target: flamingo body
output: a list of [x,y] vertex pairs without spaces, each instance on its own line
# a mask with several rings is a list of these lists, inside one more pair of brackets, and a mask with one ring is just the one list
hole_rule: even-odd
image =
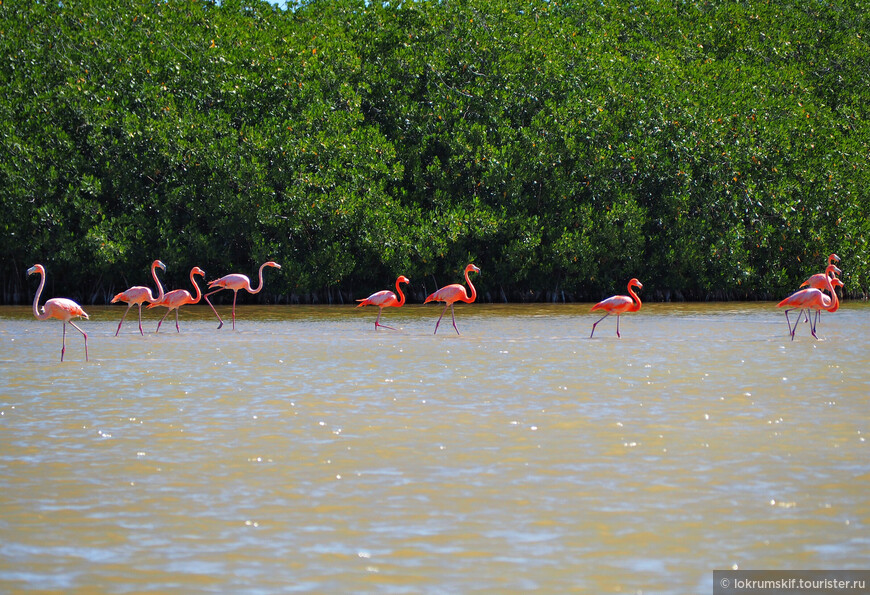
[[204,296],[206,301],[212,309],[221,324],[216,328],[220,329],[223,325],[223,321],[212,304],[208,299],[209,296],[224,289],[231,289],[234,293],[232,314],[233,328],[235,328],[235,309],[238,290],[245,290],[249,293],[254,294],[258,293],[262,290],[264,285],[263,276],[263,269],[267,266],[281,269],[280,265],[273,261],[269,261],[262,264],[259,269],[259,284],[257,288],[253,290],[249,277],[243,274],[230,274],[212,281],[208,282],[208,289],[215,289]]
[[777,307],[784,308],[790,335],[793,341],[800,315],[793,328],[787,315],[792,309],[816,310],[816,317],[811,326],[811,333],[817,340],[816,327],[820,311],[824,310],[835,312],[839,307],[839,301],[831,280],[828,275],[839,269],[833,264],[828,264],[824,276],[824,289],[831,293],[830,297],[824,294],[822,290],[813,287],[797,291],[781,301]]
[[471,291],[470,296],[466,292],[466,288],[459,284],[452,284],[439,289],[431,294],[424,300],[424,304],[433,301],[445,302],[445,306],[436,324],[434,335],[437,334],[438,327],[448,306],[450,306],[454,329],[460,334],[456,325],[453,304],[458,301],[462,301],[468,303],[474,302],[477,296],[476,291],[468,276],[470,272],[480,273],[480,269],[473,264],[468,264],[465,269],[464,274],[466,282]]
[[177,332],[180,332],[178,317],[178,309],[184,305],[198,303],[202,296],[201,292],[194,278],[194,275],[204,276],[205,272],[198,267],[193,267],[190,273],[190,280],[196,291],[195,299],[187,290],[179,289],[171,291],[165,294],[162,300],[153,302],[146,307],[149,309],[156,307],[166,307],[167,311],[158,323],[156,332],[158,332],[161,325],[170,312],[175,311],[176,326]]
[[603,316],[594,323],[590,335],[590,339],[594,335],[595,327],[605,318],[612,314],[617,315],[617,324],[616,333],[618,338],[622,338],[619,331],[619,319],[620,315],[628,312],[635,312],[640,310],[642,306],[642,302],[632,288],[635,287],[642,290],[643,286],[636,278],[632,278],[628,283],[627,287],[629,295],[615,295],[599,302],[592,307],[590,311],[602,310],[606,312]]
[[816,274],[813,275],[801,284],[800,287],[809,287],[824,290],[826,289],[825,280],[831,273],[831,277],[836,278],[836,275],[843,273],[840,269],[835,266],[830,268],[834,262],[839,262],[840,258],[835,254],[831,254],[828,258],[828,264],[825,272]]
[[72,300],[65,298],[53,298],[46,301],[40,312],[38,308],[38,302],[45,283],[45,270],[42,264],[36,264],[27,271],[28,276],[35,273],[40,274],[41,278],[33,303],[33,314],[39,320],[57,319],[63,321],[63,332],[61,356],[62,362],[65,354],[65,339],[66,323],[68,322],[82,334],[84,338],[86,361],[88,361],[88,355],[87,334],[72,321],[73,318],[80,318],[89,319],[88,315],[79,304]]
[[155,260],[151,266],[151,272],[156,284],[158,291],[157,297],[153,296],[150,288],[142,286],[134,286],[114,296],[110,303],[122,301],[128,304],[127,308],[118,326],[115,337],[117,336],[124,321],[132,305],[138,305],[138,319],[140,334],[144,335],[141,322],[141,316],[142,304],[146,302],[151,303],[162,301],[164,297],[164,290],[156,274],[156,268],[159,267],[165,271],[166,265],[159,260]]
[[369,305],[378,306],[379,310],[375,325],[376,330],[380,327],[388,328],[394,330],[390,327],[380,324],[379,321],[384,307],[400,307],[404,305],[405,301],[405,296],[401,290],[400,284],[406,284],[410,282],[408,278],[404,276],[399,276],[396,281],[396,290],[400,297],[398,299],[396,294],[389,290],[383,290],[375,293],[364,299],[358,300],[359,304],[357,307],[363,307]]

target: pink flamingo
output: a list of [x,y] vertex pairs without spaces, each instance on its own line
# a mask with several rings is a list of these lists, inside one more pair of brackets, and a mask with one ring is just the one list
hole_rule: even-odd
[[788,317],[788,312],[795,308],[803,309],[816,310],[817,314],[816,320],[811,325],[811,333],[817,340],[816,327],[819,311],[823,309],[834,313],[839,307],[839,301],[831,281],[828,275],[836,269],[835,265],[829,264],[825,272],[825,290],[832,294],[830,298],[817,288],[809,288],[797,291],[779,303],[778,308],[786,307],[785,312],[790,335],[793,341],[800,315],[793,328]]
[[84,338],[86,361],[88,361],[88,355],[87,334],[73,322],[72,318],[78,317],[89,319],[88,315],[78,303],[66,298],[54,298],[47,300],[42,309],[42,315],[38,310],[38,302],[45,283],[45,268],[40,264],[36,264],[26,271],[28,276],[34,273],[39,273],[42,277],[33,302],[33,314],[39,320],[45,320],[53,318],[63,321],[63,333],[61,359],[63,361],[65,350],[65,339],[66,323],[68,322],[82,334]]
[[194,278],[194,275],[205,276],[205,272],[198,267],[193,267],[190,273],[190,280],[196,291],[196,296],[195,300],[187,290],[179,289],[171,291],[165,294],[162,300],[153,302],[146,307],[149,309],[156,307],[167,307],[167,313],[159,320],[156,332],[159,333],[159,329],[162,323],[171,311],[175,309],[176,328],[179,333],[178,311],[181,306],[188,304],[195,304],[199,302],[201,298],[201,292]]
[[627,287],[629,296],[621,295],[616,295],[608,298],[598,303],[592,307],[591,311],[599,310],[603,310],[607,313],[594,323],[590,337],[591,339],[594,334],[596,326],[609,315],[613,314],[617,314],[617,322],[616,333],[618,338],[620,338],[619,325],[619,316],[624,313],[629,312],[636,312],[640,310],[642,306],[641,300],[638,296],[632,289],[632,287],[643,288],[642,284],[636,278],[632,278],[628,283]]
[[458,331],[455,321],[455,317],[453,304],[458,301],[462,301],[466,303],[471,303],[475,301],[477,295],[476,291],[469,278],[469,272],[480,273],[480,269],[473,264],[468,264],[464,271],[465,280],[471,290],[471,295],[467,296],[465,287],[460,284],[451,284],[440,289],[431,294],[424,300],[424,304],[433,301],[441,301],[445,302],[445,306],[436,324],[435,331],[433,334],[437,334],[438,327],[448,306],[450,307],[454,328],[458,334],[462,334]]
[[127,309],[118,325],[115,336],[117,337],[121,327],[129,311],[134,304],[138,306],[138,318],[140,334],[144,335],[141,320],[141,311],[143,302],[153,303],[162,301],[164,296],[164,290],[156,274],[156,268],[159,267],[165,271],[167,266],[159,260],[155,260],[151,266],[151,272],[158,290],[158,294],[156,298],[152,295],[151,289],[143,286],[134,286],[121,293],[117,294],[111,301],[112,304],[121,301],[128,303]]
[[405,276],[399,276],[396,281],[396,290],[399,296],[398,300],[396,294],[388,290],[383,290],[375,293],[364,299],[356,300],[359,302],[358,308],[368,305],[374,305],[379,307],[378,315],[375,324],[375,329],[382,327],[394,330],[393,328],[379,323],[383,307],[402,307],[405,302],[405,296],[401,290],[400,284],[407,284],[411,281]]
[[[800,287],[807,287],[807,286],[821,290],[826,289],[825,283],[825,279],[828,275],[826,268],[826,272],[813,275],[801,284]],[[828,258],[828,266],[832,265],[835,262],[839,262],[840,258],[835,254],[831,254]],[[835,267],[834,272],[834,277],[839,274],[843,273],[840,269]]]
[[204,295],[205,299],[213,311],[220,322],[218,329],[223,326],[223,321],[212,304],[208,299],[209,296],[224,289],[232,289],[234,292],[232,315],[233,329],[235,328],[235,311],[237,294],[239,290],[244,289],[252,294],[257,294],[264,288],[263,273],[263,268],[267,266],[281,269],[280,265],[273,261],[269,261],[262,264],[259,269],[259,286],[255,289],[251,288],[250,280],[246,275],[240,274],[230,274],[218,279],[208,282],[208,288],[218,288]]
[[[830,279],[831,286],[834,288],[839,287],[843,288],[845,284],[843,281],[834,276],[833,275]],[[832,313],[838,311],[840,303],[838,299],[837,301],[828,311]],[[815,328],[820,318],[820,314],[821,310],[816,310],[815,320],[812,326]],[[805,315],[805,322],[809,322],[809,309],[804,309],[803,311]],[[796,322],[795,327],[798,326]],[[800,319],[799,315],[798,319]]]
[[[825,272],[813,275],[801,284],[800,287],[809,287],[821,290],[825,290],[825,278],[829,274]],[[837,274],[841,274],[842,272],[839,268],[835,268],[831,275],[832,281],[832,285],[843,287],[842,281],[839,285],[833,282]],[[828,266],[832,265],[835,262],[839,262],[840,258],[835,254],[831,254],[828,258]],[[806,322],[809,322],[808,310],[804,310],[805,318]],[[816,311],[816,321],[818,321],[820,315],[820,311]]]

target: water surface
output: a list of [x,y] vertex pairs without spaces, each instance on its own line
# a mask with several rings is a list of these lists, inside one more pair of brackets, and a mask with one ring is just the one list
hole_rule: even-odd
[[420,593],[500,592],[676,593],[711,592],[713,568],[870,568],[870,460],[867,453],[870,307],[848,303],[836,314],[823,313],[817,342],[802,322],[792,343],[774,303],[755,304],[645,304],[642,312],[622,317],[620,340],[609,318],[588,338],[595,317],[586,305],[457,305],[458,337],[447,318],[432,336],[440,307],[415,305],[385,310],[382,322],[400,330],[373,330],[377,309],[346,306],[239,306],[235,332],[228,321],[220,331],[208,307],[184,307],[179,334],[169,318],[155,336],[156,316],[148,311],[141,337],[132,311],[119,337],[113,337],[124,308],[90,307],[91,320],[80,323],[89,334],[90,362],[85,364],[81,335],[68,328],[66,361],[60,365],[61,323],[34,321],[29,308],[0,308],[0,591],[201,592],[335,592]]

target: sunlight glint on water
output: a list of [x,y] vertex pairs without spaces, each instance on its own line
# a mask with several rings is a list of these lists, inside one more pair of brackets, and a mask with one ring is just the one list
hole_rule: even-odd
[[816,342],[803,322],[790,342],[783,315],[771,304],[646,304],[641,312],[623,317],[617,341],[614,320],[601,322],[592,341],[589,305],[471,305],[456,306],[459,337],[448,323],[431,335],[440,307],[416,306],[385,310],[382,321],[401,330],[374,332],[375,308],[291,306],[239,307],[236,331],[220,329],[206,306],[182,309],[180,335],[148,314],[143,338],[132,319],[113,337],[123,309],[92,307],[87,322],[91,361],[85,364],[79,333],[68,333],[66,361],[59,365],[61,323],[35,321],[27,308],[0,308],[0,590],[206,591],[427,592],[509,591],[709,593],[716,568],[867,568],[870,561],[867,434],[870,308],[848,303],[836,314],[823,314]]

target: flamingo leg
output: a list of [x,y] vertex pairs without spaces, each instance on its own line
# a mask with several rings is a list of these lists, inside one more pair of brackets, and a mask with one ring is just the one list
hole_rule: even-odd
[[378,316],[376,320],[375,325],[376,330],[380,327],[386,328],[391,330],[395,330],[394,328],[386,325],[380,324],[379,322],[381,315],[382,311],[382,307],[379,307],[379,309]]
[[140,335],[144,336],[144,332],[142,328],[141,315],[142,305],[141,301],[138,305],[138,321],[139,325]]
[[172,310],[167,310],[167,311],[158,323],[156,331],[156,333],[159,333],[159,329],[162,323],[171,311]]
[[70,324],[75,328],[82,334],[84,338],[85,346],[86,361],[88,361],[88,354],[87,335],[81,328],[77,326],[74,322],[70,321]]
[[[794,340],[794,333],[791,324],[789,320],[788,313],[791,310],[785,310],[785,316],[787,320],[787,324],[789,329],[789,333],[791,337],[791,340]],[[797,324],[800,320],[800,316],[799,315],[798,320],[795,324],[795,329],[797,325]]]
[[[116,331],[116,335],[115,336],[117,337],[121,327],[129,311],[132,306],[132,304],[128,304],[128,306],[120,322]],[[141,321],[140,323],[140,329],[141,327]]]
[[237,295],[238,291],[234,289],[234,296],[232,314],[232,325],[233,331],[235,328],[235,312]]
[[[204,295],[206,301],[213,311],[216,316],[220,322],[219,326],[216,328],[219,329],[223,327],[223,321],[212,304],[208,298],[209,296],[222,290],[224,288],[221,288]],[[235,299],[234,302],[235,305]]]
[[445,312],[449,304],[445,302],[445,306],[442,311],[441,315],[436,323],[435,332],[432,334],[437,334],[438,327]]
[[62,363],[63,362],[65,350],[65,339],[66,323],[64,320],[63,325],[62,344],[61,359],[60,357]]
[[616,334],[618,338],[622,338],[621,337],[619,330],[620,315],[618,313],[617,316],[617,323]]
[[593,324],[592,331],[590,334],[590,339],[593,337],[595,329],[598,323],[599,323],[611,314],[608,312]]
[[453,324],[454,328],[459,336],[460,335],[461,335],[456,325],[454,311],[454,305],[451,303],[450,305]]
[[177,307],[175,310],[175,319],[177,332],[180,333],[179,322],[179,310]]

